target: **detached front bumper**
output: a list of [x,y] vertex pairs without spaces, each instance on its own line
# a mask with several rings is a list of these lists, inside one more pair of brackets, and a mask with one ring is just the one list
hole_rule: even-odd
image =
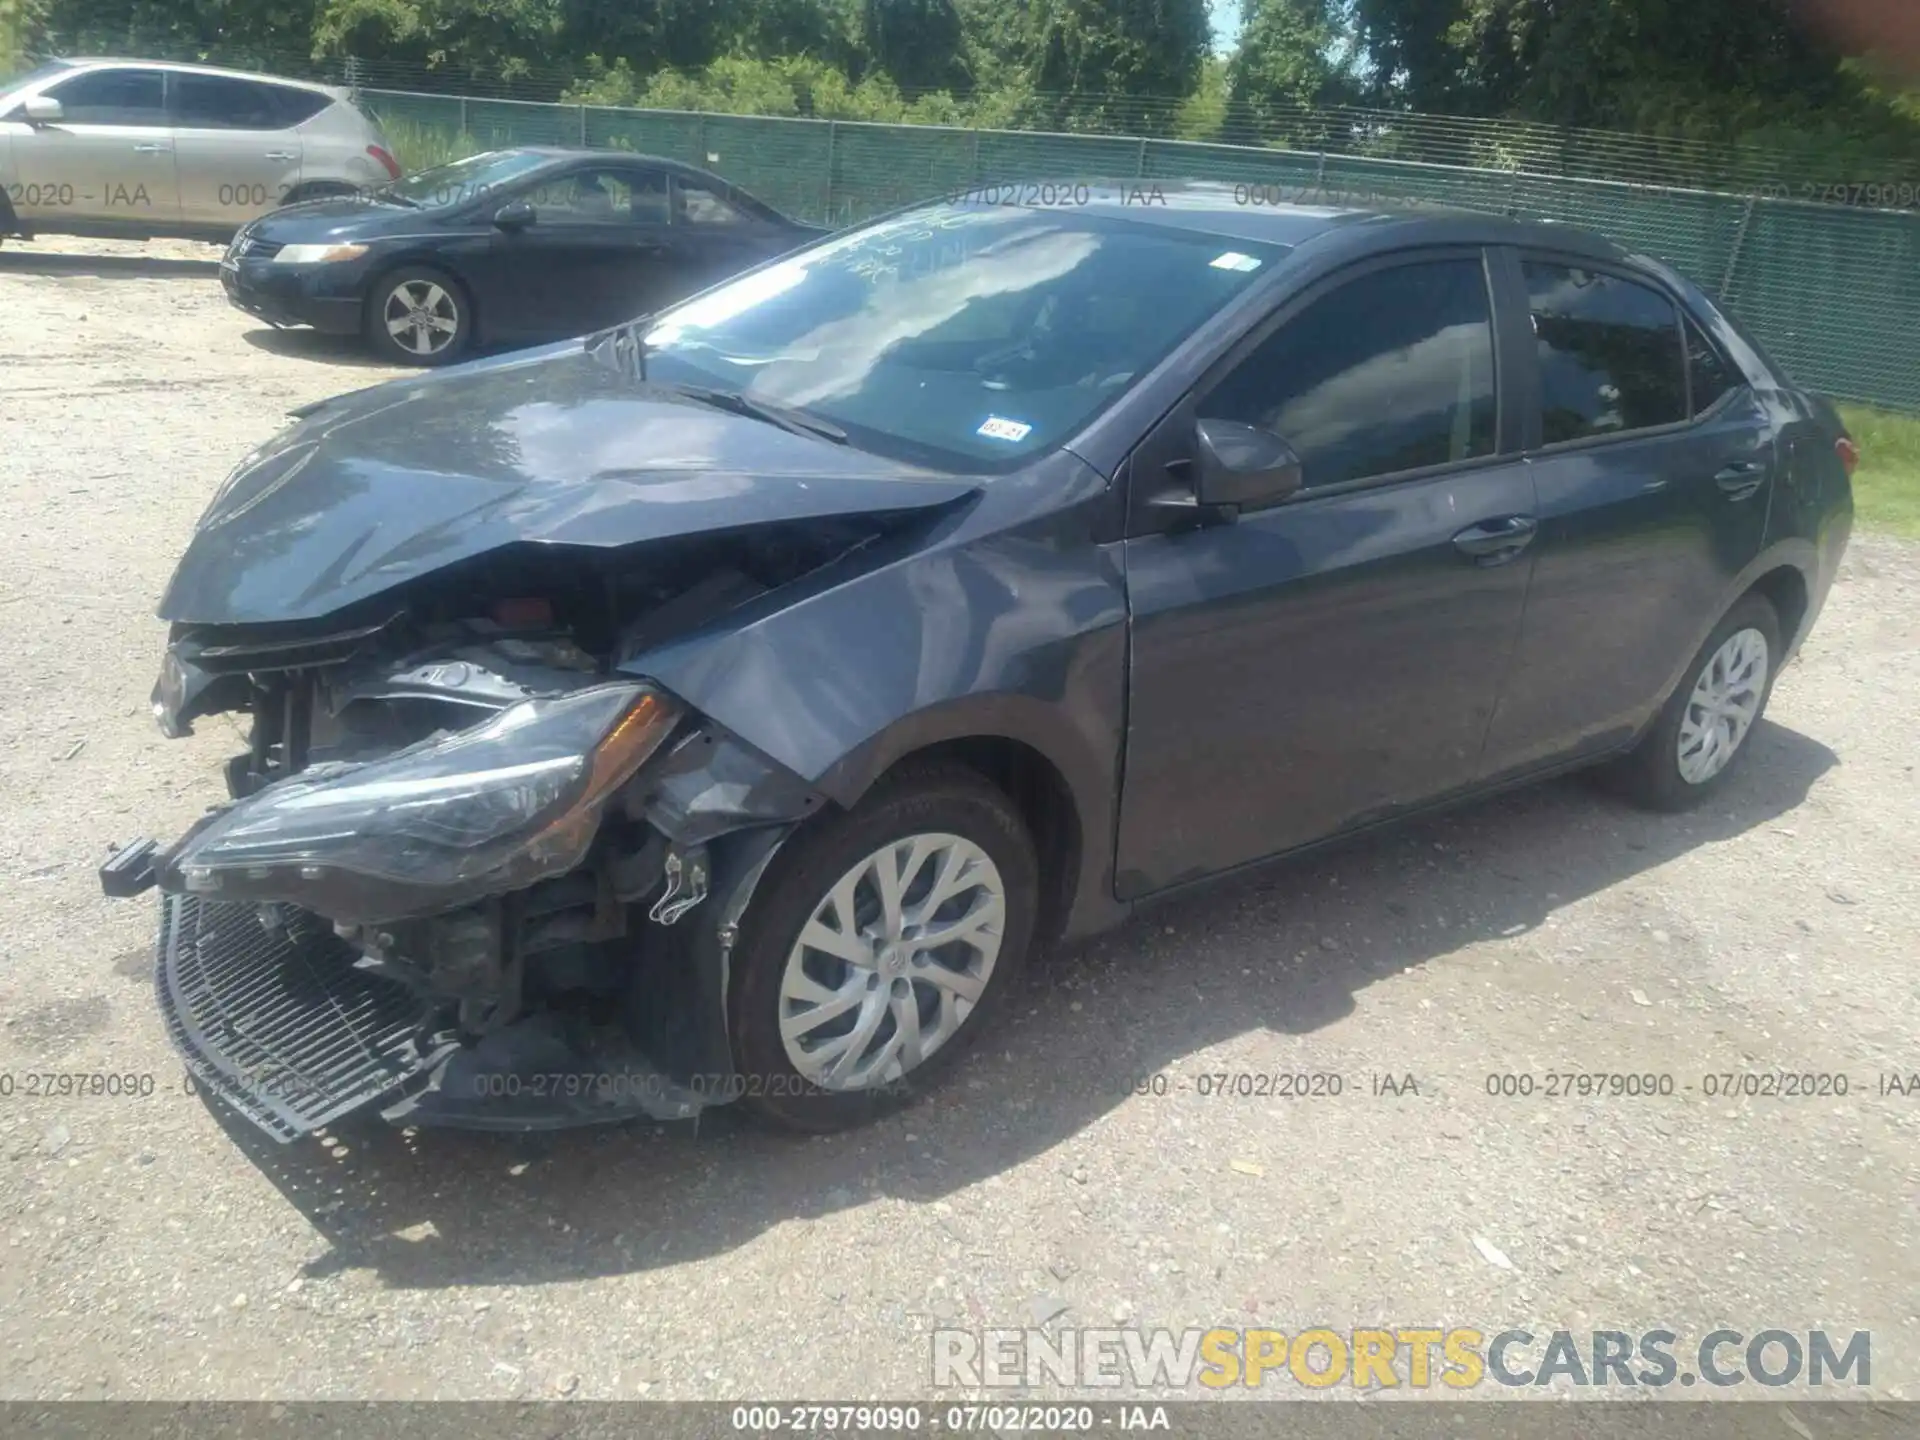
[[438,1042],[427,1034],[430,1008],[405,987],[355,969],[359,956],[316,916],[286,907],[286,927],[276,934],[261,923],[259,908],[162,895],[156,974],[158,998],[171,1037],[196,1080],[275,1138],[289,1142],[353,1111],[425,1086],[433,1068],[457,1047],[451,1037]]
[[368,972],[357,953],[310,912],[280,906],[283,929],[268,929],[258,907],[163,894],[156,974],[157,995],[168,1030],[195,1080],[279,1142],[292,1142],[352,1113],[374,1109],[395,1123],[489,1130],[552,1129],[635,1118],[684,1119],[728,1098],[723,1086],[675,1081],[620,1038],[581,1032],[550,1015],[533,1015],[466,1047],[438,1023],[438,1009],[403,985]]

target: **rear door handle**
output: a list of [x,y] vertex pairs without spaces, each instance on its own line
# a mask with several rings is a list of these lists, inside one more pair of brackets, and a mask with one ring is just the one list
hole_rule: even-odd
[[1456,534],[1452,542],[1457,549],[1483,566],[1497,565],[1517,557],[1533,539],[1538,529],[1537,523],[1531,516],[1511,516],[1474,525]]
[[276,161],[290,161],[298,158],[294,152],[278,151],[265,152],[264,158]]
[[165,153],[172,149],[170,145],[163,143],[139,143],[132,146],[134,153]]
[[1766,469],[1761,463],[1752,461],[1740,461],[1728,464],[1715,474],[1715,482],[1719,489],[1731,499],[1740,500],[1755,494],[1766,481]]

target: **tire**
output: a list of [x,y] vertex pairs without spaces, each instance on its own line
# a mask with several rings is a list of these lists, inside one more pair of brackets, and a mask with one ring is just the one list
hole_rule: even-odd
[[[369,289],[363,324],[367,340],[377,354],[390,363],[433,367],[455,361],[467,350],[472,335],[473,313],[468,292],[454,277],[428,266],[404,266],[380,276]],[[391,330],[390,321],[399,313],[428,318],[429,326],[413,325],[400,335]],[[423,329],[429,349],[416,348]],[[440,323],[450,320],[451,331]]]
[[[1751,735],[1764,713],[1783,653],[1778,616],[1770,603],[1759,595],[1748,595],[1735,604],[1708,638],[1652,726],[1633,751],[1602,773],[1612,787],[1635,804],[1655,811],[1680,812],[1701,804],[1724,786],[1749,748]],[[1698,710],[1695,699],[1715,686],[1714,666],[1719,665],[1718,676],[1752,677],[1753,636],[1763,645],[1764,673],[1746,688],[1752,701],[1723,707],[1722,715],[1745,714],[1743,726]],[[1731,735],[1731,745],[1723,755],[1714,753],[1714,745],[1725,745]],[[1734,646],[1736,637],[1743,637],[1744,651]]]
[[[755,1118],[783,1129],[816,1133],[843,1129],[900,1107],[936,1085],[995,1021],[1024,974],[1035,921],[1039,879],[1033,842],[1008,796],[968,766],[944,762],[908,765],[885,779],[853,809],[811,821],[777,855],[744,918],[733,956],[729,1019],[744,1106]],[[872,866],[890,851],[906,874],[897,913],[906,921],[906,944],[879,949],[868,933],[889,933]],[[922,953],[912,945],[914,920],[970,935]],[[832,950],[799,944],[807,929],[867,953],[863,969]],[[919,1064],[907,1064],[904,1013],[926,1048]],[[950,894],[927,915],[923,906],[951,866]],[[1000,899],[998,949],[992,947],[993,897]],[[835,900],[835,892],[855,903],[851,918]],[[971,1004],[957,992],[963,981],[978,994]]]

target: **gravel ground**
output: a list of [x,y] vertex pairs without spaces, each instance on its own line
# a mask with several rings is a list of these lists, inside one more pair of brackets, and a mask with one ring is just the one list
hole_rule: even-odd
[[[696,1129],[643,1126],[530,1140],[356,1127],[326,1144],[274,1147],[187,1094],[150,994],[152,902],[106,903],[92,873],[111,840],[176,833],[221,792],[215,766],[238,746],[224,721],[170,744],[146,713],[164,633],[150,610],[210,490],[291,406],[386,377],[340,342],[264,329],[223,304],[207,246],[51,242],[0,251],[0,508],[9,555],[0,577],[0,885],[0,1073],[108,1071],[157,1077],[148,1098],[0,1099],[0,1398],[904,1397],[928,1393],[932,1327],[1058,1325],[1449,1325],[1677,1330],[1689,1343],[1713,1328],[1873,1331],[1872,1395],[1920,1398],[1920,1257],[1914,1250],[1920,1099],[1871,1094],[1881,1074],[1920,1072],[1920,807],[1914,738],[1920,711],[1920,547],[1863,535],[1802,660],[1783,678],[1745,774],[1719,805],[1681,821],[1639,815],[1572,781],[1524,792],[1175,905],[1036,969],[1013,1025],[971,1059],[942,1100],[849,1135],[802,1142],[759,1133],[718,1112]],[[1666,1099],[1492,1099],[1489,1072],[1670,1072],[1679,1089]],[[1338,1073],[1344,1094],[1311,1100],[1200,1098],[1196,1076],[1239,1071]],[[1705,1074],[1779,1070],[1847,1074],[1847,1099],[1707,1098]],[[1377,1095],[1373,1076],[1411,1077],[1418,1093]]]

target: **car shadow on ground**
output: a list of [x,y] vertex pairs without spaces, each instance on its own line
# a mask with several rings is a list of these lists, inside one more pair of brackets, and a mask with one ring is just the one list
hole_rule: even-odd
[[218,280],[219,256],[217,248],[209,246],[209,258],[200,260],[141,255],[97,255],[19,251],[0,247],[0,275],[80,276],[116,279],[198,278]]
[[1116,932],[1036,963],[1006,1025],[961,1065],[934,1099],[861,1130],[805,1140],[765,1132],[720,1109],[684,1126],[635,1125],[520,1137],[429,1131],[405,1134],[372,1122],[342,1133],[343,1154],[310,1140],[283,1148],[209,1101],[234,1141],[331,1244],[309,1275],[369,1266],[395,1288],[567,1281],[678,1264],[731,1250],[784,1221],[817,1217],[881,1196],[928,1203],[1046,1153],[1113,1111],[1141,1078],[1252,1029],[1305,1035],[1355,1012],[1376,980],[1446,960],[1470,943],[1531,932],[1558,910],[1685,854],[1764,826],[1793,810],[1838,759],[1821,743],[1766,721],[1751,734],[1749,763],[1730,789],[1694,815],[1660,816],[1629,809],[1578,778],[1550,783],[1377,834],[1149,909]]
[[242,338],[255,349],[281,357],[315,363],[357,368],[392,368],[372,353],[361,336],[329,334],[305,328],[286,328],[262,327],[244,332]]
[[[329,334],[302,327],[276,328],[268,326],[243,332],[243,339],[256,349],[282,357],[316,363],[358,368],[398,370],[403,374],[416,372],[376,355],[361,336]],[[464,354],[463,359],[479,359],[503,352],[500,347],[475,345]]]

